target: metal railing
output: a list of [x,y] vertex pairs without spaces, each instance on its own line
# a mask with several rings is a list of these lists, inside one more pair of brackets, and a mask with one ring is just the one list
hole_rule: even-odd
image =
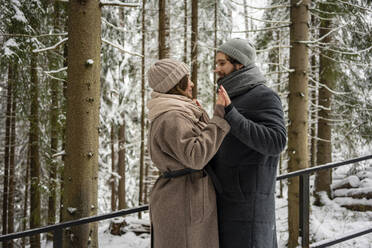
[[[361,157],[340,162],[326,164],[293,172],[278,176],[276,180],[281,180],[299,176],[300,178],[300,235],[302,238],[302,247],[320,248],[329,246],[367,234],[372,232],[372,226],[359,231],[356,231],[336,239],[321,241],[310,245],[309,238],[309,212],[310,206],[309,177],[311,173],[321,170],[334,168],[367,160],[372,159],[372,155],[370,155]],[[62,239],[63,229],[75,226],[109,219],[130,214],[141,212],[149,209],[148,205],[144,205],[138,207],[116,211],[111,213],[96,216],[88,217],[47,226],[10,234],[0,236],[0,242],[3,242],[24,237],[31,236],[43,233],[53,232],[53,248],[58,248],[62,247]]]

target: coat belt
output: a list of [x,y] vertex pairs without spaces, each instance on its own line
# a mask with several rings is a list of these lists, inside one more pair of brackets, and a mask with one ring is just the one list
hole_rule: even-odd
[[176,170],[172,171],[167,171],[163,172],[160,176],[162,178],[174,178],[179,177],[190,174],[198,172],[203,172],[203,177],[204,175],[205,177],[204,172],[205,174],[204,169],[200,170],[197,170],[189,168],[185,168],[185,169]]

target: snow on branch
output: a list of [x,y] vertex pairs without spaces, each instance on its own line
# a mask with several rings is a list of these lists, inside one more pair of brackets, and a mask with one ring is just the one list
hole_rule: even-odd
[[372,66],[372,64],[364,64],[353,62],[351,63],[344,61],[337,60],[333,58],[328,56],[325,54],[321,53],[318,51],[314,51],[314,49],[310,49],[315,52],[316,52],[321,56],[333,61],[337,63],[344,64],[352,66],[370,67]]
[[127,53],[134,56],[142,57],[144,56],[138,53],[132,52],[126,50],[121,46],[117,44],[115,44],[105,39],[102,39],[102,43],[103,42],[116,48],[120,50],[121,52],[126,53]]
[[[367,8],[362,6],[356,5],[349,2],[344,1],[340,0],[338,0],[338,2],[357,8],[368,11],[368,12],[372,12],[372,9]],[[339,4],[333,3],[324,2],[327,4],[330,4],[339,6]]]
[[[245,30],[241,31],[234,31],[231,33],[241,33],[254,32],[258,32],[272,30],[282,28],[287,28],[291,26],[289,25],[283,25],[281,26],[276,26],[260,29]],[[220,30],[218,31],[231,32],[228,30]]]
[[290,48],[293,46],[287,46],[279,45],[277,46],[272,46],[267,48],[256,50],[257,53],[266,52],[274,49],[283,48]]
[[264,10],[268,9],[283,8],[287,8],[292,7],[288,4],[280,5],[271,6],[263,7],[258,7],[247,5],[243,4],[245,3],[240,3],[236,1],[232,0],[230,1],[238,5],[243,6],[245,5],[246,7],[254,9]]
[[360,54],[368,51],[372,49],[372,46],[369,47],[365,49],[359,51],[351,52],[342,51],[333,49],[328,47],[317,45],[312,45],[310,46],[318,47],[318,48],[327,50],[337,53],[345,55],[360,55]]
[[52,155],[52,158],[55,158],[61,156],[65,156],[66,154],[65,150],[62,151],[57,153],[56,153]]
[[287,24],[291,24],[291,22],[289,21],[273,21],[260,19],[249,16],[246,16],[249,18],[256,21],[267,23],[274,23]]
[[69,34],[67,33],[63,33],[47,34],[34,35],[24,34],[14,34],[2,33],[4,34],[0,34],[0,36],[18,37],[35,38],[47,37],[52,36],[65,36]]
[[319,86],[326,88],[328,91],[335,95],[346,95],[350,93],[346,92],[338,92],[331,89],[326,85],[317,81],[311,77],[309,77],[309,80],[315,83],[319,84]]
[[347,25],[349,24],[344,24],[346,25],[340,26],[329,31],[328,33],[316,40],[310,41],[297,41],[297,43],[304,44],[313,44],[321,41],[325,38],[327,37],[332,33],[346,26]]
[[68,40],[68,38],[64,38],[53,46],[45,48],[39,49],[35,49],[31,52],[37,53],[46,51],[50,50],[54,50],[55,49],[64,43]]
[[103,0],[100,2],[100,6],[111,6],[128,7],[140,7],[140,4],[136,3],[124,3],[118,0]]
[[61,72],[67,70],[67,67],[62,67],[64,68],[61,68],[57,70],[45,71],[45,73],[52,74]]
[[46,72],[44,72],[46,75],[52,79],[59,81],[66,82],[66,80],[53,76]]

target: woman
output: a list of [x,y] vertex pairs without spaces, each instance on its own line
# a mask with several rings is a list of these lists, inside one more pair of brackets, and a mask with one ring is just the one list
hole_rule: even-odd
[[152,65],[148,72],[149,84],[153,90],[148,106],[149,111],[148,115],[151,123],[149,131],[148,147],[152,160],[161,173],[152,190],[150,197],[150,216],[152,224],[152,247],[159,248],[218,248],[218,236],[217,217],[215,193],[212,182],[203,169],[216,152],[230,128],[228,124],[224,119],[224,108],[230,101],[225,90],[220,88],[213,118],[209,119],[206,113],[197,102],[192,100],[192,89],[194,85],[189,79],[189,70],[185,64],[169,59],[163,59]]

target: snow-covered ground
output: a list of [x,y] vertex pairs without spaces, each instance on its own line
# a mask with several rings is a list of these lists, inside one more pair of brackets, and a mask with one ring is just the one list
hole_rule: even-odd
[[[310,243],[313,243],[328,239],[338,238],[346,234],[366,228],[372,228],[372,211],[362,212],[352,211],[340,206],[341,204],[345,205],[350,199],[337,198],[330,200],[326,194],[322,194],[322,201],[325,206],[319,207],[315,206],[311,206],[310,213]],[[149,234],[144,234],[137,236],[132,232],[128,232],[121,236],[114,236],[110,234],[109,230],[110,220],[99,222],[99,247],[104,248],[108,247],[113,248],[150,248],[150,238]],[[287,221],[288,215],[287,208],[288,204],[286,198],[276,198],[276,205],[277,229],[279,248],[285,248],[288,237],[288,225]],[[372,232],[360,237],[331,246],[337,248],[372,248]],[[364,178],[358,185],[360,190],[371,188],[372,184],[372,169],[371,166],[365,170],[366,172]],[[145,213],[142,220],[138,220],[136,215],[132,215],[125,218],[128,223],[141,223],[145,222],[149,223],[149,218],[147,213]],[[334,179],[342,179],[347,175],[347,168],[338,168],[333,174]],[[310,177],[311,185],[310,193],[313,189],[314,176]],[[47,244],[43,243],[43,248],[52,248],[52,243]],[[371,200],[361,199],[364,204],[369,204]],[[284,183],[283,196],[287,195],[285,184]],[[314,202],[313,196],[309,202]],[[337,185],[336,180],[333,185]]]
[[[310,242],[313,243],[327,239],[340,237],[344,234],[363,229],[363,228],[372,227],[372,212],[362,212],[350,211],[340,206],[325,195],[323,197],[324,206],[320,207],[312,206],[310,216]],[[114,236],[109,233],[108,229],[109,225],[109,221],[105,221],[99,223],[99,247],[104,248],[150,248],[150,235],[144,234],[137,236],[133,232],[129,232],[121,236]],[[279,248],[284,248],[288,237],[287,214],[287,199],[281,198],[277,198],[276,202],[277,228]],[[372,248],[372,233],[347,241],[337,244],[331,247],[338,248]],[[43,248],[52,248],[52,243],[47,244],[43,243]],[[131,215],[129,222],[133,222],[135,215]],[[148,216],[147,214],[142,218],[148,221]]]
[[[324,240],[325,239],[336,238],[350,232],[360,230],[367,227],[372,227],[372,212],[359,212],[351,211],[341,207],[324,196],[322,201],[326,204],[322,207],[312,207],[310,217],[310,242],[312,243]],[[128,233],[122,236],[112,236],[107,231],[109,223],[102,223],[100,226],[99,237],[100,247],[104,247],[117,248],[121,247],[130,248],[150,248],[150,242],[149,235],[138,237],[133,233]],[[287,200],[278,198],[276,202],[277,213],[278,243],[280,248],[284,248],[288,238],[287,213]],[[372,248],[372,234],[368,234],[333,246],[335,248]]]

